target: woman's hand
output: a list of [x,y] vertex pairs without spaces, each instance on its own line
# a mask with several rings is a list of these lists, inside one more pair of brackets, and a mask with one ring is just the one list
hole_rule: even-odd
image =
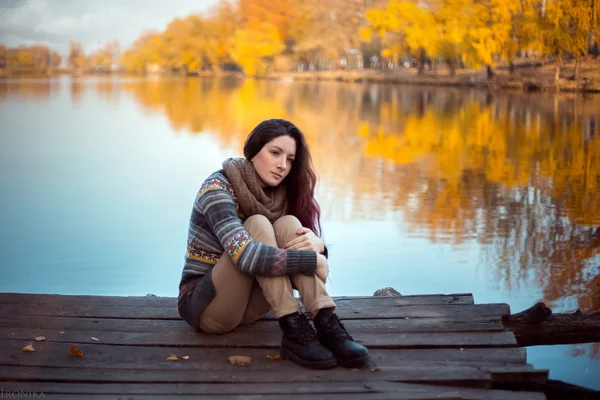
[[285,244],[284,247],[286,249],[307,250],[311,250],[316,252],[320,254],[324,251],[324,244],[323,240],[315,235],[310,229],[304,227],[299,229],[295,234],[302,235]]
[[329,271],[329,267],[328,266],[327,259],[321,254],[317,254],[317,265],[315,273],[325,284]]

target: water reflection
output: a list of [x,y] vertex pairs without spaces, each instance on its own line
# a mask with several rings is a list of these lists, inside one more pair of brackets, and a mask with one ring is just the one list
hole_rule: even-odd
[[307,84],[222,80],[183,80],[134,82],[124,85],[144,107],[166,113],[174,129],[195,132],[216,132],[227,145],[239,147],[250,129],[260,120],[271,117],[289,118],[303,128],[306,133],[323,183],[330,193],[329,198],[352,197],[352,213],[337,209],[348,219],[383,219],[391,213],[408,223],[412,234],[426,235],[433,242],[462,243],[473,238],[484,247],[501,285],[508,290],[533,277],[543,289],[544,301],[560,309],[566,299],[574,300],[567,305],[589,311],[600,310],[599,252],[600,248],[600,141],[596,130],[600,100],[597,96],[563,95],[494,95],[473,90],[431,89],[366,85]]
[[[20,187],[6,183],[31,178],[18,154],[46,156],[51,148],[57,153],[40,161],[45,171],[62,159],[75,161],[32,182],[50,182],[53,190],[80,193],[82,182],[94,182],[99,209],[105,202],[125,209],[109,223],[124,219],[122,231],[135,227],[130,196],[141,202],[146,193],[124,192],[130,181],[145,181],[166,166],[168,179],[177,180],[166,165],[196,153],[196,148],[183,152],[186,140],[177,140],[177,147],[167,148],[168,129],[153,125],[157,120],[133,115],[132,101],[149,114],[164,115],[176,135],[204,135],[210,139],[193,143],[222,143],[224,148],[240,149],[247,134],[260,120],[273,117],[287,118],[298,124],[306,133],[321,180],[318,194],[327,223],[342,221],[345,229],[353,229],[363,221],[392,221],[406,238],[425,238],[431,243],[461,246],[469,259],[481,257],[480,263],[498,293],[517,293],[521,287],[539,289],[543,300],[558,311],[571,310],[600,311],[600,198],[599,187],[600,139],[598,130],[600,95],[492,94],[475,90],[351,84],[193,79],[147,79],[97,78],[73,79],[65,77],[49,80],[0,81],[0,112],[10,112],[12,118],[3,118],[5,131],[17,133],[0,137],[12,158],[0,162],[10,174],[0,176],[8,189]],[[563,355],[598,360],[600,344],[586,344],[553,354],[563,365]],[[20,133],[22,114],[42,111],[27,104],[39,102],[53,106],[37,124],[27,124],[31,137]],[[160,143],[150,150],[136,149],[140,159],[131,160],[131,143],[149,138]],[[85,214],[70,213],[85,203],[78,197],[64,203],[73,219],[86,219]],[[123,243],[148,232],[117,236]],[[70,171],[74,187],[59,182]],[[112,129],[98,126],[103,118],[110,119]],[[89,239],[104,241],[108,229]],[[81,265],[78,251],[72,250],[74,264]],[[136,250],[125,246],[118,259]],[[472,277],[465,277],[469,288],[479,282]],[[121,181],[111,174],[113,170],[123,170]],[[167,247],[163,235],[155,237],[160,246]],[[215,150],[206,148],[198,152],[198,158]],[[113,266],[121,265],[112,260],[95,260]],[[423,269],[435,272],[437,265],[423,265]],[[72,237],[55,236],[72,245]],[[51,136],[45,131],[50,123],[55,130]],[[109,197],[110,188],[123,197]],[[164,265],[180,262],[165,257]],[[57,245],[56,254],[62,256],[65,250]],[[391,261],[379,270],[394,268]],[[149,212],[166,213],[157,206]],[[125,288],[129,285],[126,277],[120,280]],[[12,240],[13,232],[6,231],[6,238]],[[461,274],[455,267],[447,274]],[[181,187],[165,186],[180,193]],[[67,109],[69,101],[77,113]],[[24,164],[35,164],[34,156]],[[20,222],[31,219],[27,213]],[[48,233],[57,228],[49,224]]]
[[[408,224],[409,234],[425,236],[435,243],[459,244],[474,239],[482,246],[488,259],[486,267],[493,269],[499,285],[508,291],[533,278],[543,290],[544,300],[552,306],[600,312],[600,174],[600,141],[597,128],[600,115],[600,97],[587,95],[528,95],[492,94],[475,90],[325,83],[315,84],[223,79],[219,80],[186,79],[156,80],[99,78],[68,81],[72,103],[78,103],[90,86],[105,100],[114,100],[124,89],[146,110],[166,114],[174,132],[215,133],[225,145],[240,149],[247,133],[261,120],[272,117],[288,118],[298,124],[306,133],[322,183],[322,203],[329,219],[380,220],[392,217]],[[25,82],[5,84],[0,92],[5,96],[14,92],[20,96],[46,98],[58,90],[60,82],[54,80],[33,84]],[[350,202],[350,210],[333,206],[341,197]]]
[[31,101],[46,101],[60,92],[61,88],[60,82],[58,78],[44,79],[26,79],[10,80],[0,79],[0,102],[4,101],[11,97]]

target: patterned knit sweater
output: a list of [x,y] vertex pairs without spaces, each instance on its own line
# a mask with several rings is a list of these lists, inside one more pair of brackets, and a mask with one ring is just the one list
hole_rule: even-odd
[[179,287],[178,308],[180,315],[194,328],[198,330],[199,315],[216,295],[210,272],[221,256],[228,255],[242,273],[250,275],[271,276],[302,274],[315,275],[317,257],[314,251],[275,248],[252,240],[242,224],[246,217],[240,214],[238,202],[233,188],[222,169],[207,178],[201,186],[193,205],[189,227],[185,262]]

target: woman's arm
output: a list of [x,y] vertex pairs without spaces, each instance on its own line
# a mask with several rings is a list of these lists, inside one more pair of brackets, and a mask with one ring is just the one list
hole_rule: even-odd
[[320,254],[323,254],[328,259],[328,251],[322,239],[317,236],[308,228],[302,227],[295,233],[300,236],[292,240],[284,245],[284,249],[308,250],[312,250]]
[[195,205],[204,216],[212,230],[235,265],[245,274],[263,276],[291,275],[299,273],[307,275],[315,275],[317,263],[317,254],[313,251],[290,249],[281,249],[258,242],[253,241],[243,225],[237,213],[236,204],[231,193],[226,190],[223,184],[214,180],[205,188],[201,188]]

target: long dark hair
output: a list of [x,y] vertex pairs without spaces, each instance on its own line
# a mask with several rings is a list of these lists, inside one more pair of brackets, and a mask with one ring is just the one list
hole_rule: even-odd
[[317,176],[313,169],[311,156],[303,134],[293,123],[283,119],[268,119],[258,124],[250,133],[246,139],[244,146],[244,155],[249,161],[269,142],[277,137],[287,135],[294,139],[296,143],[296,154],[290,172],[283,183],[286,187],[288,206],[288,213],[297,217],[303,226],[312,230],[317,236],[321,236],[320,208],[314,197]]

